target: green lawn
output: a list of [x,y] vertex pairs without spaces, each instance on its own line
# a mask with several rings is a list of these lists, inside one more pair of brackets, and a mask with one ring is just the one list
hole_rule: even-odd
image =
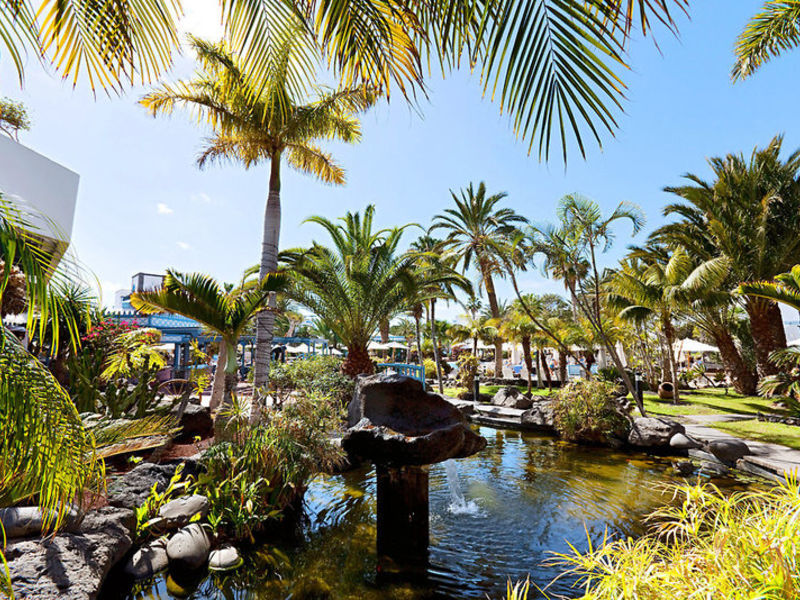
[[[491,385],[483,386],[480,386],[480,393],[493,396],[504,386],[496,385]],[[463,388],[448,387],[444,387],[444,394],[451,397],[457,397],[458,394]],[[537,389],[534,387],[532,391],[532,395],[548,395],[548,389]],[[518,387],[523,393],[527,391],[527,385],[518,385]],[[434,390],[435,392],[435,385]]]
[[742,396],[730,390],[726,396],[724,390],[712,389],[694,391],[680,391],[681,402],[678,406],[669,401],[660,401],[655,393],[646,392],[644,396],[645,408],[648,412],[664,415],[704,415],[737,413],[754,415],[758,412],[782,413],[781,409],[773,408],[771,399],[754,396]]
[[713,423],[714,428],[743,438],[757,441],[780,444],[800,451],[800,427],[754,420],[720,423]]

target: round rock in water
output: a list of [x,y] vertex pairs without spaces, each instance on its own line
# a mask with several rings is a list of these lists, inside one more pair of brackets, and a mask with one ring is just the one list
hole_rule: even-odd
[[212,551],[209,556],[208,565],[209,570],[216,571],[229,571],[237,568],[242,565],[243,561],[235,547],[231,546],[224,546]]
[[661,447],[668,446],[672,437],[678,433],[685,433],[685,427],[677,422],[666,418],[646,417],[637,417],[633,422],[631,430],[628,437],[628,441],[632,446],[643,447]]
[[721,461],[728,464],[732,464],[744,456],[752,454],[746,443],[741,440],[734,438],[724,439],[712,440],[707,447],[708,451]]
[[669,444],[671,448],[682,450],[696,449],[702,447],[702,445],[694,439],[690,438],[682,433],[675,433],[670,439]]
[[208,513],[209,509],[209,500],[204,496],[195,494],[178,498],[167,503],[159,509],[159,517],[164,518],[163,527],[167,529],[180,527],[188,524],[192,518],[199,514],[200,518],[204,518]]
[[125,565],[125,573],[136,579],[146,579],[168,568],[167,541],[163,538],[159,538],[144,545],[133,554]]
[[210,541],[203,527],[196,523],[193,523],[175,533],[172,538],[168,541],[166,549],[170,565],[182,570],[195,570],[205,566],[210,552]]

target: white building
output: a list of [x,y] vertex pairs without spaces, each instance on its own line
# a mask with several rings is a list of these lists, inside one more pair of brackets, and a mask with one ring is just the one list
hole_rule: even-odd
[[30,215],[32,233],[41,239],[44,250],[53,256],[52,266],[57,265],[69,245],[72,233],[79,181],[79,175],[42,155],[7,137],[0,135],[0,191],[5,199],[15,205],[19,205],[24,212]]

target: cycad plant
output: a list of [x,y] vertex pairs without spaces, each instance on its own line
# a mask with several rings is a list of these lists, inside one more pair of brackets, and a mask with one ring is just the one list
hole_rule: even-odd
[[163,312],[178,314],[196,321],[221,338],[218,372],[224,373],[224,379],[215,376],[212,391],[212,410],[217,408],[217,398],[222,397],[222,403],[227,406],[232,405],[232,396],[238,380],[237,349],[238,341],[251,321],[261,312],[269,309],[270,295],[285,288],[285,276],[273,273],[254,283],[227,291],[214,279],[204,274],[185,274],[172,270],[168,270],[160,289],[134,293],[131,297],[131,306],[145,314]]
[[[715,179],[706,182],[695,175],[686,175],[689,183],[684,186],[664,188],[682,199],[682,203],[668,206],[664,212],[681,217],[677,222],[661,228],[654,234],[673,245],[678,243],[703,262],[697,276],[703,276],[703,271],[713,274],[720,271],[729,274],[730,291],[741,283],[771,279],[800,262],[800,238],[795,234],[800,228],[800,149],[782,158],[782,136],[776,136],[763,148],[755,148],[748,158],[741,154],[730,154],[708,160]],[[777,368],[769,359],[770,353],[787,345],[782,317],[776,303],[770,299],[745,294],[741,300],[750,320],[759,372],[762,376],[776,373]]]
[[316,242],[309,248],[292,249],[282,253],[282,257],[292,277],[292,284],[288,293],[294,300],[316,314],[338,337],[349,350],[342,366],[342,371],[353,377],[363,373],[374,373],[374,366],[368,354],[368,344],[377,331],[382,321],[390,320],[406,309],[424,287],[435,283],[439,276],[428,272],[421,278],[412,255],[399,253],[398,248],[405,227],[373,229],[375,206],[368,206],[364,213],[348,213],[337,222],[319,216],[311,217],[308,221],[322,226],[330,237],[331,247]]
[[[212,128],[213,133],[201,151],[198,161],[200,167],[215,161],[231,161],[250,168],[267,161],[270,165],[267,202],[265,208],[259,277],[263,279],[277,269],[281,216],[281,169],[284,164],[327,183],[340,185],[345,182],[345,171],[329,154],[316,144],[318,140],[335,139],[352,143],[360,140],[360,125],[355,115],[369,107],[376,99],[375,91],[365,87],[334,90],[316,89],[313,97],[307,98],[298,95],[294,86],[304,59],[303,31],[299,28],[280,39],[272,41],[273,50],[267,68],[269,77],[257,86],[247,65],[224,44],[214,44],[192,37],[190,43],[201,66],[193,79],[163,85],[143,98],[141,102],[153,114],[169,114],[177,107],[185,108]],[[265,311],[258,316],[256,324],[256,353],[254,367],[254,389],[260,389],[267,384],[275,311]]]

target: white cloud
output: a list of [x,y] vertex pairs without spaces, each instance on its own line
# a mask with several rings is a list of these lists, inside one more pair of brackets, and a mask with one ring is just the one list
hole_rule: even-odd
[[194,202],[205,204],[212,204],[213,200],[209,195],[203,192],[191,194],[190,199]]
[[191,245],[187,243],[182,241],[179,241],[175,243],[179,248],[183,250],[187,250],[191,249]]
[[164,203],[158,203],[157,206],[157,213],[162,215],[166,215],[171,214],[175,211],[173,209]]

